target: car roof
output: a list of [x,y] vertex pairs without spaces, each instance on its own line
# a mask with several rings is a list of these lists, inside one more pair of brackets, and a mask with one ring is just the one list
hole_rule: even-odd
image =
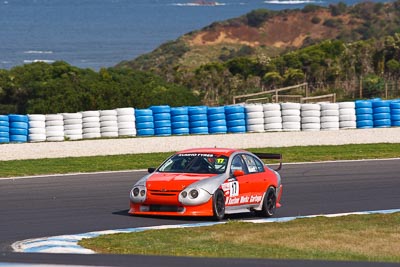
[[240,151],[244,151],[244,150],[229,148],[191,148],[193,149],[188,149],[177,152],[177,154],[184,153],[199,153],[203,154],[206,153],[210,153],[220,155],[224,155],[228,157],[233,153],[236,152]]

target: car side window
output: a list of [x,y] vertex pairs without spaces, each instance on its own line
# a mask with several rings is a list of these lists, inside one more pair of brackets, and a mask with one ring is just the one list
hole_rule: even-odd
[[257,159],[250,155],[243,155],[244,160],[247,165],[247,167],[249,171],[249,173],[254,173],[263,172],[264,170],[263,164],[257,160]]
[[241,156],[242,155],[237,155],[233,158],[231,166],[231,171],[230,169],[231,174],[233,174],[235,170],[242,170],[245,174],[248,173],[247,168]]

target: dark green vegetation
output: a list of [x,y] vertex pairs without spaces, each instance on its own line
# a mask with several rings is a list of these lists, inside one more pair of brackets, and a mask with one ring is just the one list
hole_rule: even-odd
[[[145,108],[152,105],[165,104],[173,106],[206,104],[211,105],[231,104],[233,96],[307,82],[312,96],[336,92],[338,101],[354,99],[378,97],[391,98],[400,97],[400,0],[388,3],[363,2],[354,6],[347,6],[343,3],[326,7],[309,5],[301,10],[289,10],[275,11],[260,9],[230,20],[214,23],[200,30],[189,33],[174,41],[167,42],[151,53],[139,57],[133,61],[126,61],[113,68],[102,69],[98,72],[74,67],[64,62],[56,62],[52,64],[38,63],[16,67],[10,70],[0,70],[0,114],[15,113],[41,113],[74,112],[86,110],[125,107]],[[294,95],[300,92],[287,92]]]
[[284,223],[265,223],[257,224],[234,221],[223,224],[205,227],[156,230],[150,230],[139,233],[107,235],[91,239],[84,239],[78,244],[101,253],[161,255],[200,257],[260,258],[279,259],[341,260],[350,261],[400,262],[400,244],[398,240],[400,232],[400,212],[388,215],[354,215],[342,217],[330,218],[319,217],[310,219],[299,219]]
[[[159,166],[172,152],[170,153],[159,153],[137,154],[105,156],[69,158],[65,158],[26,160],[0,161],[0,177],[25,176],[29,175],[52,174],[57,174],[83,172],[110,171],[126,170],[145,169]],[[400,144],[364,144],[362,145],[324,146],[291,147],[277,148],[267,148],[247,149],[253,152],[279,153],[283,154],[283,163],[296,162],[308,162],[319,161],[342,160],[381,159],[382,158],[400,158]]]

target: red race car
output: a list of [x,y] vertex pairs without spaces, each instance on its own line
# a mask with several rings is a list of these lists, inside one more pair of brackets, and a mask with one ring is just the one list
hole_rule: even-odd
[[[282,165],[282,158],[281,154],[252,153],[244,150],[221,148],[199,148],[197,149],[190,149],[178,152],[167,159],[157,169],[153,168],[148,169],[149,174],[140,179],[133,187],[130,193],[130,208],[129,213],[135,215],[198,216],[211,216],[217,220],[222,220],[226,214],[230,214],[254,211],[260,216],[269,217],[274,215],[276,208],[279,208],[282,191],[281,177],[278,172]],[[278,168],[274,170],[264,164],[261,159],[276,159],[280,160]]]

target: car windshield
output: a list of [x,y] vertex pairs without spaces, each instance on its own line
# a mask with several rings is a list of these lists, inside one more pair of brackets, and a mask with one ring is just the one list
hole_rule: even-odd
[[158,172],[167,172],[190,173],[199,173],[203,174],[205,173],[216,174],[220,174],[225,172],[228,161],[228,157],[219,155],[212,154],[198,153],[181,153],[173,156],[166,161],[159,167]]

